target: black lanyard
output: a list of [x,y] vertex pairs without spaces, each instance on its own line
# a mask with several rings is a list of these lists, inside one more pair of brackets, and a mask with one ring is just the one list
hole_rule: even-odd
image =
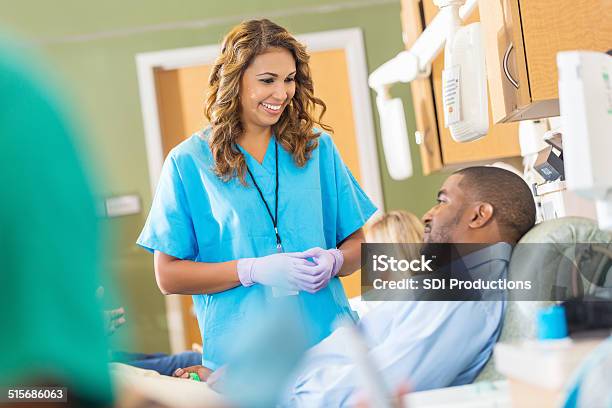
[[273,225],[276,237],[277,249],[278,252],[282,252],[282,243],[281,238],[279,234],[277,225],[278,219],[278,196],[279,182],[278,159],[278,145],[275,138],[274,142],[275,144],[275,155],[276,175],[275,198],[275,212],[274,217],[272,214],[267,202],[264,197],[262,192],[248,166],[246,166],[249,174],[265,206]]

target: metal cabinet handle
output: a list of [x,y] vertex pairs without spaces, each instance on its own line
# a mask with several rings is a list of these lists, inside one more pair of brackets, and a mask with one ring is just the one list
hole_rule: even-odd
[[517,89],[519,88],[519,84],[518,83],[511,75],[508,68],[508,60],[511,50],[512,52],[513,47],[513,43],[511,42],[508,47],[505,53],[503,60],[503,66],[504,72],[508,80],[511,82],[513,86]]
[[416,130],[414,136],[415,136],[415,140],[417,145],[421,145],[423,143],[424,139],[424,133],[420,131]]

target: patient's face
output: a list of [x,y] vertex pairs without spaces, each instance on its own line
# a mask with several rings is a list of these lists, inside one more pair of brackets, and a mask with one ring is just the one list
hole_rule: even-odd
[[424,224],[424,243],[460,243],[464,234],[468,232],[467,224],[470,220],[464,220],[467,206],[466,197],[463,190],[459,185],[462,175],[451,175],[444,183],[438,193],[437,200],[437,204],[433,207],[423,216],[422,220]]

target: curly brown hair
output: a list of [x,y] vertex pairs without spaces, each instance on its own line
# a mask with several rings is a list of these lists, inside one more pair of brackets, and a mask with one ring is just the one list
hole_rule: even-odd
[[[314,96],[314,88],[308,63],[309,56],[304,45],[300,43],[284,28],[266,19],[246,21],[233,28],[224,39],[221,53],[213,65],[209,79],[209,86],[206,98],[205,114],[211,125],[209,143],[214,160],[214,171],[224,182],[236,177],[245,185],[246,162],[244,156],[237,147],[236,142],[244,130],[239,116],[241,108],[239,98],[241,77],[246,69],[256,56],[264,53],[271,48],[283,48],[291,52],[296,62],[295,93],[290,103],[284,110],[276,124],[272,127],[277,140],[292,156],[297,166],[303,167],[310,158],[312,152],[317,146],[320,133],[312,130],[315,124],[329,132],[332,128],[322,123],[321,119],[326,110],[325,102]],[[316,119],[312,116],[318,106],[320,113]]]

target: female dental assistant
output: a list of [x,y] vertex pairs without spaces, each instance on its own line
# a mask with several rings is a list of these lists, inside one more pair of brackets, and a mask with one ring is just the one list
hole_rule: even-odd
[[343,162],[330,136],[314,127],[328,128],[310,114],[317,108],[324,113],[326,104],[314,96],[306,49],[283,28],[267,20],[253,20],[237,25],[224,39],[222,51],[212,68],[205,111],[211,125],[176,146],[166,158],[148,219],[137,243],[155,254],[154,261],[157,283],[164,294],[192,294],[203,342],[203,365],[213,370],[226,362],[237,328],[245,329],[279,293],[289,294],[298,304],[312,345],[328,335],[336,318],[353,316],[338,276],[349,275],[359,268],[363,225],[375,211],[375,207],[361,189]]

